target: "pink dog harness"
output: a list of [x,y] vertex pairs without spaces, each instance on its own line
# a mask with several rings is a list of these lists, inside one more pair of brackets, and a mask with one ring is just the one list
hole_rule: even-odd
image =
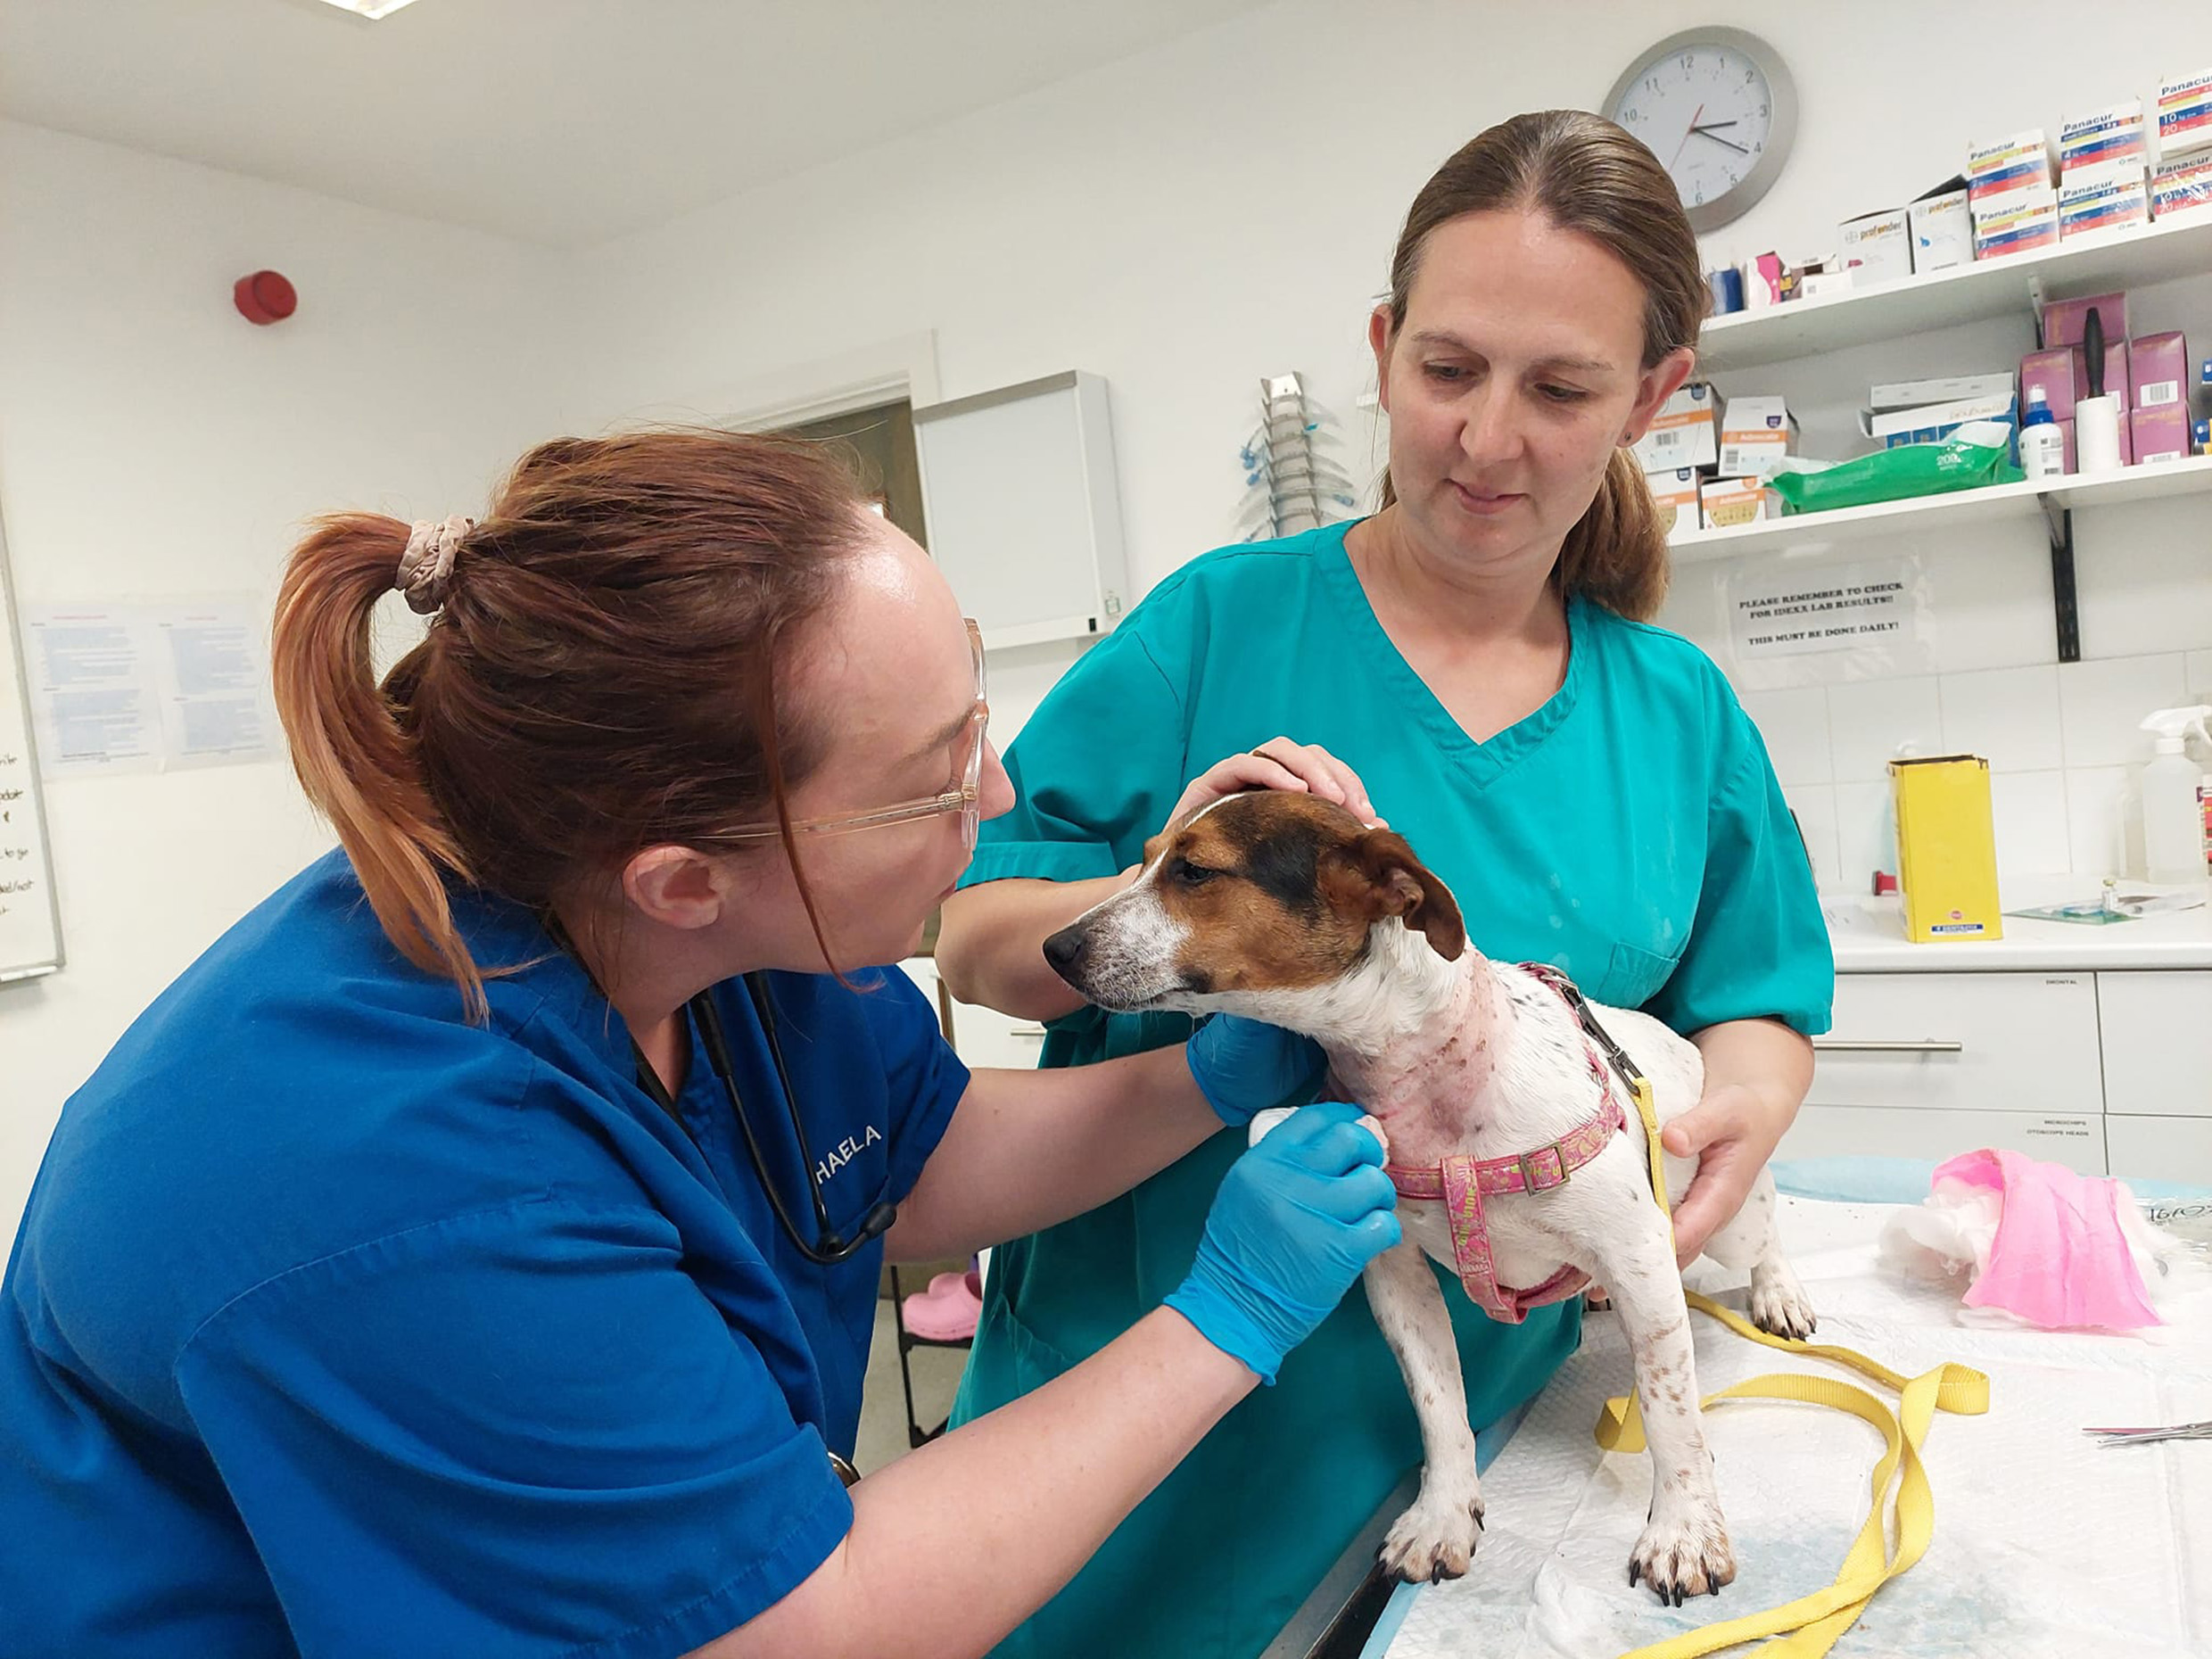
[[1593,1160],[1628,1124],[1627,1115],[1611,1085],[1616,1069],[1633,1094],[1641,1075],[1597,1022],[1577,989],[1561,970],[1544,963],[1523,963],[1523,970],[1549,986],[1567,1001],[1583,1028],[1590,1075],[1602,1091],[1597,1112],[1552,1143],[1522,1154],[1484,1160],[1453,1154],[1433,1167],[1383,1166],[1400,1197],[1445,1203],[1459,1279],[1471,1298],[1490,1318],[1511,1325],[1522,1323],[1530,1309],[1564,1300],[1589,1284],[1589,1275],[1569,1265],[1531,1289],[1500,1286],[1482,1214],[1486,1196],[1546,1191],[1565,1184],[1574,1170]]

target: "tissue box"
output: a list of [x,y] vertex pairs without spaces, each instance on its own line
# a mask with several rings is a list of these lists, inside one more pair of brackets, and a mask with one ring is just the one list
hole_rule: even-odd
[[1973,205],[1974,256],[1977,262],[2054,246],[2059,243],[2059,197],[2056,189],[2048,186],[1976,200]]
[[1717,470],[1726,477],[1770,476],[1778,462],[1788,454],[1796,431],[1783,398],[1777,396],[1746,396],[1729,399],[1721,423]]
[[1913,274],[1912,244],[1908,230],[1907,210],[1901,208],[1867,215],[1843,223],[1839,227],[1840,255],[1845,272],[1855,272],[1860,285],[1902,278]]
[[2134,409],[2125,417],[2132,451],[2128,464],[2143,464],[2184,458],[2189,455],[2190,433],[2186,407],[2178,402],[2153,408]]
[[1969,194],[1976,216],[1982,214],[1985,202],[2026,190],[2049,187],[2052,182],[2048,140],[2041,128],[1969,145],[1966,172]]
[[1647,474],[1645,478],[1658,512],[1663,534],[1699,528],[1701,522],[1699,501],[1700,475],[1695,468],[1682,467],[1670,472]]
[[1961,186],[1935,193],[1911,202],[1906,210],[1913,272],[1923,274],[1969,264],[1973,261],[1972,230],[1969,190]]
[[1999,939],[2002,934],[1996,869],[1988,762],[1972,755],[1891,762],[1888,768],[1894,790],[1906,936],[1912,942]]
[[2059,227],[2061,240],[2099,232],[2137,227],[2150,224],[2150,211],[2147,177],[2141,164],[2082,169],[2061,184],[2059,194]]
[[1710,384],[1697,382],[1685,384],[1665,401],[1644,437],[1634,445],[1632,451],[1646,474],[1711,466],[1718,459],[1719,401]]
[[2160,158],[2166,161],[2184,152],[2212,147],[2212,70],[2162,82],[2158,89],[2156,103]]
[[2140,101],[2128,101],[2068,120],[2062,125],[2059,136],[2060,184],[2079,169],[2126,164],[2140,170],[2149,162],[2143,107]]
[[2129,343],[2128,382],[2130,393],[2125,406],[2131,409],[2150,409],[2169,404],[2178,406],[2184,404],[2187,357],[2184,336],[2177,330],[2142,336]]
[[1704,529],[1728,528],[1780,517],[1780,508],[1761,477],[1717,477],[1703,481],[1699,491],[1700,521]]
[[2149,188],[2151,210],[2154,219],[2161,221],[2212,217],[2212,149],[2163,163],[2151,175]]

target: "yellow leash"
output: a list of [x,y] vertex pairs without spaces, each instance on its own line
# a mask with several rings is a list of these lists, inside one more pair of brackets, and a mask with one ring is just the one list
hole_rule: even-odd
[[[1872,1474],[1870,1512],[1831,1586],[1778,1608],[1707,1626],[1634,1651],[1622,1659],[1695,1659],[1738,1644],[1779,1636],[1759,1651],[1787,1659],[1819,1659],[1854,1623],[1881,1586],[1919,1562],[1932,1539],[1934,1514],[1931,1488],[1919,1452],[1936,1411],[1979,1416],[1989,1408],[1989,1383],[1984,1373],[1947,1363],[1910,1380],[1848,1347],[1793,1341],[1770,1334],[1699,1293],[1685,1291],[1687,1303],[1754,1342],[1844,1365],[1900,1394],[1897,1412],[1864,1389],[1811,1373],[1759,1376],[1704,1398],[1704,1409],[1729,1399],[1759,1399],[1823,1405],[1858,1416],[1882,1433],[1886,1447]],[[1644,1450],[1646,1442],[1638,1407],[1633,1395],[1606,1400],[1595,1432],[1601,1449],[1633,1453]],[[1653,1190],[1663,1213],[1671,1215],[1656,1118],[1647,1081],[1631,1072],[1629,1085],[1646,1133]],[[1895,1553],[1887,1552],[1885,1504],[1893,1477],[1897,1478]]]

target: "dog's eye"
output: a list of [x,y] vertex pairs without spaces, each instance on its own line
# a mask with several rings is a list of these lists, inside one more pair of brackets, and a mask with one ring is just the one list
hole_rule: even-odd
[[1192,887],[1201,885],[1221,873],[1217,871],[1195,864],[1186,858],[1178,855],[1170,863],[1167,871],[1169,879],[1179,885]]

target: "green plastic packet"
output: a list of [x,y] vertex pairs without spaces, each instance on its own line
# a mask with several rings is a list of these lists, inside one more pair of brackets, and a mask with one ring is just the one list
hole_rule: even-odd
[[1810,513],[2021,481],[2026,475],[2008,460],[2012,429],[2007,422],[1978,421],[1966,424],[1941,442],[1902,445],[1815,472],[1783,473],[1770,479],[1768,487],[1782,499],[1790,513]]

